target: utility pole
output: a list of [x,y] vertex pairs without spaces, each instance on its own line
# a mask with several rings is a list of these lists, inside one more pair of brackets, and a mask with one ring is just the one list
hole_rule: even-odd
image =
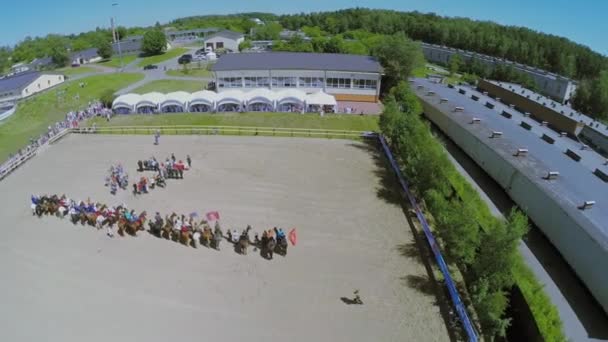
[[[123,61],[121,48],[120,43],[120,38],[118,32],[118,31],[115,32],[117,44],[119,55],[120,63],[121,67],[120,69],[121,73],[124,69],[124,66]],[[112,3],[112,6],[113,8],[118,7],[118,3]],[[116,22],[116,16],[114,16],[113,23]]]

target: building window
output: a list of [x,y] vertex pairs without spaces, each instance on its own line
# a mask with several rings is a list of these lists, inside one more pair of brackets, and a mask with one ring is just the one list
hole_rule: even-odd
[[216,48],[219,49],[224,48],[224,43],[222,42],[217,42],[216,44]]
[[238,88],[242,87],[242,78],[240,77],[227,77],[225,78],[219,78],[218,81],[218,87],[221,88]]
[[275,87],[283,87],[287,88],[296,87],[297,85],[297,81],[296,77],[273,77],[272,80],[272,86]]
[[328,78],[327,81],[327,87],[334,88],[351,88],[351,79],[343,78]]
[[50,87],[51,84],[51,81],[49,80],[48,79],[47,83]]
[[42,88],[41,87],[39,82],[37,85],[38,89]]
[[376,89],[377,85],[377,81],[375,80],[354,79],[353,82],[353,88],[360,89]]
[[317,77],[300,77],[299,80],[299,87],[314,88],[323,88],[323,78]]
[[269,81],[268,77],[245,77],[244,79],[245,87],[249,87],[253,88],[256,87],[268,87],[269,85]]

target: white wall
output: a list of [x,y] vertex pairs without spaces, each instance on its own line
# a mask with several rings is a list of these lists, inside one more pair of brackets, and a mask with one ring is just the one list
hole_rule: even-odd
[[65,80],[63,75],[59,75],[45,74],[47,75],[42,75],[31,83],[25,88],[22,90],[21,95],[23,97],[27,97],[55,86],[64,82]]
[[204,41],[204,47],[207,47],[207,43],[208,44],[212,43],[214,51],[217,50],[217,43],[220,42],[224,44],[223,48],[238,52],[239,50],[238,48],[240,43],[244,41],[244,38],[240,38],[236,40],[230,39],[225,37],[217,36],[208,39]]

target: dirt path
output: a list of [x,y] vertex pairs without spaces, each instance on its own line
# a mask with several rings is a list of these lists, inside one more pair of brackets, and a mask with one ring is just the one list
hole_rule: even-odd
[[[152,146],[152,137],[96,136],[69,136],[0,183],[0,213],[2,237],[0,241],[0,341],[172,341],[445,341],[449,339],[434,295],[414,287],[408,279],[426,279],[425,269],[416,256],[403,256],[403,246],[412,244],[413,238],[401,208],[380,198],[382,173],[363,144],[348,141],[287,138],[195,137],[161,137],[161,146]],[[189,248],[142,233],[136,238],[107,238],[103,232],[50,217],[32,218],[28,204],[30,193],[65,193],[76,199],[90,199],[115,204],[123,202],[138,210],[187,213],[219,210],[224,227],[242,229],[249,223],[257,230],[277,226],[298,228],[298,245],[289,249],[288,257],[267,261],[251,250],[248,256],[237,255],[225,242],[221,251]],[[133,180],[137,159],[166,156],[173,151],[179,159],[190,153],[194,169],[186,173],[184,181],[169,180],[168,187],[137,198],[123,191],[113,198],[102,182],[109,165],[122,160]],[[350,294],[358,287],[366,305],[349,307],[339,299]]]

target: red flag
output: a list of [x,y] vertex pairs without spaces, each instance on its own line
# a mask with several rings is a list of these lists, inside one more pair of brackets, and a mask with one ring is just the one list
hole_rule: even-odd
[[297,241],[297,239],[296,228],[292,228],[294,229],[291,229],[288,235],[289,235],[289,239],[293,246],[295,246]]
[[220,216],[218,211],[213,211],[206,213],[206,217],[208,221],[216,221],[220,219]]

